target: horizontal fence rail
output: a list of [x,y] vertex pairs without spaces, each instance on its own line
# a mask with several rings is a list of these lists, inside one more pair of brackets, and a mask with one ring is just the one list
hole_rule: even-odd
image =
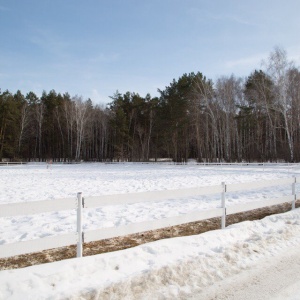
[[269,206],[277,205],[288,202],[291,202],[295,200],[295,195],[288,195],[290,196],[285,196],[277,198],[271,199],[267,199],[260,201],[242,203],[233,205],[226,208],[226,214],[228,215],[247,211],[261,208]]
[[198,221],[215,217],[221,217],[223,213],[222,208],[217,208],[215,209],[205,210],[191,213],[180,216],[165,218],[156,220],[140,222],[117,227],[104,228],[95,230],[87,231],[84,234],[84,238],[85,242],[98,241],[96,240],[106,239],[118,236],[123,236],[136,233],[159,229],[186,223]]
[[75,233],[64,234],[57,236],[51,236],[27,241],[23,241],[19,242],[0,245],[0,258],[2,258],[14,256],[28,253],[37,252],[49,249],[63,247],[72,245],[76,244],[78,239],[77,233],[73,232]]
[[84,208],[93,208],[101,206],[114,205],[119,205],[132,204],[141,202],[158,201],[188,197],[206,195],[216,194],[222,192],[222,187],[219,185],[215,185],[213,186],[202,187],[196,188],[182,189],[170,190],[158,191],[142,192],[122,194],[109,195],[105,195],[96,197],[84,197]]
[[4,204],[0,205],[1,210],[0,211],[0,217],[7,217],[25,215],[29,215],[33,214],[44,213],[54,211],[59,211],[77,209],[77,201],[76,197],[72,198],[58,199],[50,200],[38,201],[19,203],[12,203]]
[[[52,236],[31,240],[0,245],[0,258],[35,252],[77,244],[77,257],[82,257],[82,251],[83,243],[120,236],[121,236],[183,224],[221,216],[221,228],[225,228],[226,224],[226,215],[238,213],[269,206],[290,202],[292,205],[292,209],[295,209],[295,203],[297,199],[295,185],[300,182],[300,177],[293,177],[274,180],[267,180],[255,182],[232,184],[227,185],[223,183],[219,185],[173,190],[143,192],[123,194],[107,195],[96,197],[83,197],[82,193],[78,193],[77,197],[71,198],[49,200],[20,203],[12,203],[0,205],[0,217],[8,217],[57,211],[77,209],[77,232],[64,234],[57,236]],[[121,205],[132,204],[140,202],[150,202],[213,194],[220,194],[221,204],[219,208],[210,209],[198,211],[177,216],[114,227],[83,231],[83,222],[82,213],[84,208],[92,208],[111,205]],[[291,195],[270,199],[265,199],[258,201],[242,203],[226,207],[226,193],[277,186],[285,186],[291,184]]]
[[268,187],[285,185],[292,184],[295,180],[293,176],[292,178],[272,180],[265,180],[257,182],[253,182],[245,183],[234,184],[226,185],[226,192],[230,192],[247,190],[264,188]]

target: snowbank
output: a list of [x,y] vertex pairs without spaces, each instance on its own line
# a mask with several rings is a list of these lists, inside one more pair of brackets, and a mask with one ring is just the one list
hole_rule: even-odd
[[[77,259],[73,259],[16,270],[0,271],[0,299],[147,299],[186,299],[197,298],[213,285],[218,285],[229,278],[233,278],[237,274],[245,274],[258,265],[267,268],[272,261],[276,261],[276,257],[288,257],[291,251],[297,252],[300,242],[300,208],[288,213],[270,216],[260,221],[245,222],[231,226],[223,230],[217,230],[194,236],[169,239],[150,243],[126,250]],[[296,278],[294,283],[285,290],[285,299],[300,298],[299,284],[300,280]],[[267,295],[277,296],[276,288]]]

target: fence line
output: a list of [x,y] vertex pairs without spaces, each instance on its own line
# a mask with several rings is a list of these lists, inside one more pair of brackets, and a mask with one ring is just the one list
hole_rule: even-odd
[[[232,214],[287,202],[291,202],[293,210],[295,208],[296,196],[296,183],[300,182],[300,178],[293,177],[275,180],[267,180],[256,182],[233,184],[228,185],[224,182],[220,185],[174,190],[156,191],[110,195],[105,195],[97,197],[83,197],[82,193],[78,193],[76,198],[71,198],[19,203],[4,204],[0,205],[0,217],[8,217],[54,211],[77,209],[77,232],[64,234],[57,236],[53,236],[32,240],[0,245],[0,258],[7,257],[55,248],[77,244],[77,257],[82,257],[83,253],[83,243],[141,232],[159,229],[171,226],[208,219],[215,217],[221,217],[221,228],[225,228],[226,224],[226,216]],[[165,218],[158,220],[135,223],[122,226],[83,231],[83,222],[82,213],[84,208],[92,208],[110,205],[131,204],[141,202],[159,201],[169,199],[206,195],[221,194],[221,204],[219,208],[198,211],[174,217]],[[280,185],[291,185],[291,195],[279,197],[274,199],[266,199],[259,201],[238,204],[226,207],[226,193],[276,186]]]
[[15,165],[23,165],[28,163],[26,162],[0,162],[0,166],[4,166]]

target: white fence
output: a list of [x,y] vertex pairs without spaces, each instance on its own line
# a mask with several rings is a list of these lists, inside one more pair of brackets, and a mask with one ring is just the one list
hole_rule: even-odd
[[24,165],[28,163],[26,162],[1,162],[0,160],[0,166],[5,166],[20,165]]
[[[105,195],[97,197],[82,197],[82,193],[78,193],[76,197],[72,198],[20,203],[4,204],[0,205],[0,217],[9,217],[42,213],[46,212],[77,209],[77,232],[14,243],[0,245],[0,258],[35,252],[77,244],[77,257],[82,257],[82,248],[83,242],[88,242],[147,231],[153,230],[216,217],[221,217],[221,228],[225,228],[227,215],[287,202],[291,202],[292,209],[295,209],[296,195],[296,183],[300,182],[300,178],[292,177],[292,178],[226,185],[224,182],[220,185],[185,189],[134,193],[111,195]],[[221,206],[217,208],[207,210],[197,211],[179,216],[166,218],[158,220],[141,222],[122,226],[83,231],[82,226],[82,210],[85,208],[94,208],[104,206],[131,204],[141,202],[154,202],[171,199],[214,194],[220,194]],[[256,189],[283,185],[291,185],[291,195],[247,203],[243,203],[226,207],[226,193]]]

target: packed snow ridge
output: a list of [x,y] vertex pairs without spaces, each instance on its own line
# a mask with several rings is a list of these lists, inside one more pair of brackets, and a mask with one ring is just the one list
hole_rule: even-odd
[[[0,299],[7,299],[211,299],[218,291],[226,290],[228,295],[223,298],[221,294],[215,299],[233,299],[227,296],[231,293],[240,293],[241,298],[236,299],[262,299],[300,299],[300,274],[299,270],[300,258],[300,208],[290,212],[271,216],[259,221],[249,221],[227,227],[225,230],[217,230],[194,236],[175,238],[158,241],[125,250],[88,257],[73,259],[15,270],[5,271],[0,271]],[[230,290],[230,286],[237,287],[241,278],[248,280],[255,278],[255,285],[261,279],[253,273],[256,268],[258,274],[265,272],[264,277],[269,278],[272,286],[260,291],[254,289],[252,297],[246,289],[245,294],[240,290]],[[284,261],[290,274],[294,267],[294,272],[287,277],[282,272],[279,278],[274,277],[274,270],[269,266],[275,265]],[[239,285],[245,289],[246,285]]]

